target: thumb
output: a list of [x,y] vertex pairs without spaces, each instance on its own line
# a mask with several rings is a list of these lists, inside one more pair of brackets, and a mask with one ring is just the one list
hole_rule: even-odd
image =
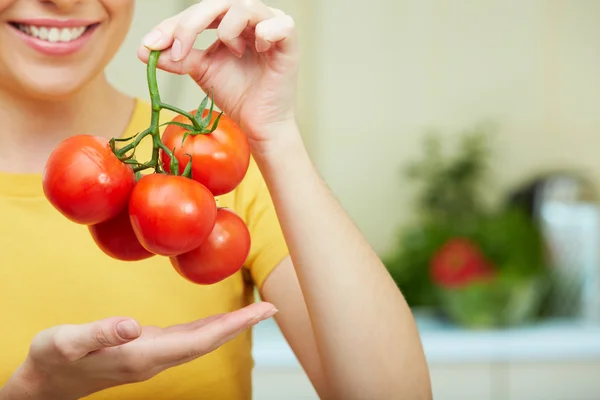
[[57,356],[68,359],[66,361],[75,361],[85,356],[89,353],[104,348],[113,347],[127,343],[137,338],[141,335],[141,327],[138,322],[130,318],[118,317],[113,317],[79,325],[62,325],[48,330],[46,335],[43,335],[39,343],[41,350],[50,350]]

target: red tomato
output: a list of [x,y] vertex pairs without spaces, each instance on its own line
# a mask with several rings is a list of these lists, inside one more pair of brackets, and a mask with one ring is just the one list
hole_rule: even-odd
[[491,264],[485,257],[477,246],[467,239],[459,238],[454,238],[445,243],[434,255],[431,261],[431,275],[435,283],[448,288],[455,288],[465,286],[475,281],[483,281],[487,279],[491,279],[494,275],[494,269]]
[[[175,149],[175,156],[179,163],[179,174],[183,173],[185,167],[192,156],[192,178],[205,186],[216,196],[227,193],[235,189],[243,179],[249,166],[250,152],[248,141],[245,134],[232,119],[222,114],[215,132],[207,134],[189,134],[182,145],[182,140],[187,130],[183,127],[172,124],[167,126],[162,136],[163,143],[171,150]],[[170,157],[165,153],[161,151],[161,158],[166,171],[170,171]],[[178,115],[172,121],[189,125],[191,121],[184,116]],[[213,112],[209,126],[210,128],[219,113]],[[208,109],[203,112],[203,118],[209,114]],[[195,111],[190,113],[194,115]]]
[[219,208],[214,228],[204,243],[199,247],[189,252],[170,258],[171,264],[180,275],[192,283],[203,284],[214,284],[232,275],[241,269],[250,252],[251,240],[249,231],[243,220],[234,212],[224,208]]
[[128,207],[124,207],[122,211],[115,217],[109,220],[93,225],[88,226],[89,231],[94,241],[101,250],[107,255],[115,259],[123,261],[137,261],[149,258],[155,256],[142,246],[136,236],[130,221]]
[[114,217],[126,206],[131,192],[135,183],[135,175],[131,167],[120,161],[112,151],[107,140],[91,135],[77,135],[69,138],[60,143],[48,158],[43,175],[43,190],[46,197],[53,206],[68,219],[76,223],[88,225],[102,222]]
[[155,254],[169,257],[181,254],[200,246],[206,239],[214,227],[217,211],[215,199],[209,190],[201,184],[187,177],[161,174],[154,174],[144,175],[136,184],[130,197],[129,208],[130,219],[134,231],[139,241],[145,249]]

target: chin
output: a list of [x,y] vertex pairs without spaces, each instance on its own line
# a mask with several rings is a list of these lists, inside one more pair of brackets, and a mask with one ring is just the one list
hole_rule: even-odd
[[83,74],[68,70],[64,71],[47,71],[42,73],[38,72],[23,75],[12,81],[18,85],[17,90],[19,95],[33,99],[46,101],[51,100],[65,100],[81,92],[93,79],[87,74]]

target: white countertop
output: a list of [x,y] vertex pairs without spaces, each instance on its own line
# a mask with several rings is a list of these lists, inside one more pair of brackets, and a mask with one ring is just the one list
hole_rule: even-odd
[[[505,362],[565,361],[591,359],[600,360],[600,323],[591,324],[570,320],[547,321],[536,325],[504,330],[479,331],[462,329],[431,318],[416,316],[427,359],[431,363]],[[259,324],[254,328],[254,346],[253,353],[257,368],[300,368],[298,362],[274,321],[270,319]]]

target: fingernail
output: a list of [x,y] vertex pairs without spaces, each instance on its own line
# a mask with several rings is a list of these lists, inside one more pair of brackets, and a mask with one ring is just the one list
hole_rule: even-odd
[[140,330],[139,325],[135,322],[131,320],[127,320],[118,323],[116,327],[117,332],[120,337],[124,339],[132,339],[138,337],[140,334]]
[[255,47],[257,52],[264,52],[270,49],[271,46],[269,42],[262,40],[257,39],[255,42]]
[[245,53],[247,48],[246,43],[243,39],[238,37],[234,43],[230,46],[230,48],[232,52],[236,57],[241,58],[244,54]]
[[182,53],[182,47],[181,43],[179,39],[175,39],[172,45],[171,50],[171,59],[174,61],[179,61],[181,57]]
[[143,38],[143,43],[144,45],[149,47],[155,44],[160,40],[162,36],[162,32],[158,30],[154,30],[149,33]]
[[231,51],[236,57],[241,58],[243,56],[243,52],[240,51],[240,50],[233,48],[230,49]]
[[269,318],[276,314],[279,311],[275,308],[274,308],[270,310],[261,315],[260,318],[262,320],[268,319]]

